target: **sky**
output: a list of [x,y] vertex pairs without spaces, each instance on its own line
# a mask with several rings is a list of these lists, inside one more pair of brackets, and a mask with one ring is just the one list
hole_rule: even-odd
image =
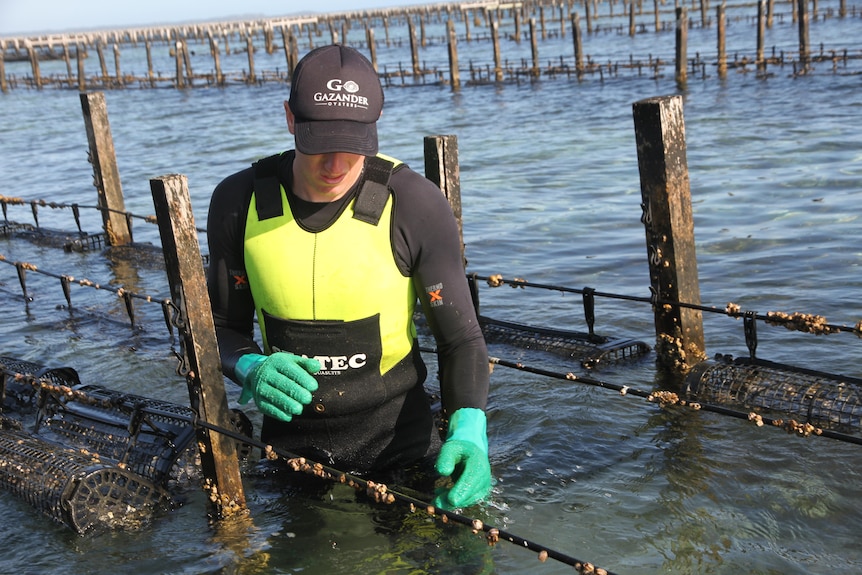
[[0,37],[12,37],[47,32],[72,31],[87,31],[189,22],[204,22],[226,19],[244,19],[316,13],[329,13],[415,4],[419,1],[396,0],[282,0],[62,0],[0,0]]

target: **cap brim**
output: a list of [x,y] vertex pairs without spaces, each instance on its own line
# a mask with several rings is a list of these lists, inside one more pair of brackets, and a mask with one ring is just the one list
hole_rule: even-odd
[[295,147],[302,153],[308,155],[341,152],[372,156],[376,155],[378,151],[378,141],[376,123],[365,123],[341,120],[327,121],[295,122]]

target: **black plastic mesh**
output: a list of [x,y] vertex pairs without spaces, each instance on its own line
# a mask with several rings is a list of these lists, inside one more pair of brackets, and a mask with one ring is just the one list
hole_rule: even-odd
[[579,360],[583,367],[592,368],[602,364],[613,363],[641,356],[649,353],[650,347],[643,342],[632,340],[612,339],[602,336],[565,330],[560,330],[530,326],[483,317],[479,318],[486,341],[490,343],[498,343],[559,354]]
[[47,516],[70,527],[79,533],[103,529],[136,528],[151,516],[155,508],[166,505],[170,500],[167,492],[145,479],[112,462],[104,461],[93,454],[60,446],[20,430],[1,429],[0,434],[0,485]]
[[821,428],[854,432],[859,431],[862,418],[862,380],[758,360],[739,358],[735,360],[720,357],[715,360],[705,361],[695,366],[687,377],[686,384],[689,395],[700,402],[744,407],[748,409],[760,408],[788,415]]

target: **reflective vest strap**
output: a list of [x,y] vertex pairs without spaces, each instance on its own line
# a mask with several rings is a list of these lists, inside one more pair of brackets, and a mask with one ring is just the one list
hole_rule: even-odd
[[355,201],[353,218],[377,226],[389,196],[388,182],[394,165],[390,160],[379,157],[367,157],[364,172],[364,181]]
[[254,190],[256,201],[256,207],[259,221],[283,215],[281,188],[278,176],[278,170],[281,154],[277,154],[259,160],[253,164],[254,170]]

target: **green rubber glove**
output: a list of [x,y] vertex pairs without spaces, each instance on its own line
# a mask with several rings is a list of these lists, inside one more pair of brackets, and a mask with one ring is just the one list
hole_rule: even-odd
[[286,352],[276,352],[269,356],[257,354],[247,354],[240,357],[235,366],[235,375],[243,387],[238,403],[245,405],[252,397],[262,414],[284,421],[290,421],[293,417],[301,414],[305,406],[312,402],[312,393],[318,389],[318,384],[311,374],[317,373],[321,367],[318,360],[299,356]]
[[447,435],[437,459],[436,468],[441,475],[447,476],[452,475],[455,482],[452,487],[438,492],[434,502],[435,506],[447,509],[472,505],[488,495],[492,486],[491,472],[489,460],[486,427],[486,416],[483,410],[474,408],[462,408],[455,411],[450,418]]

